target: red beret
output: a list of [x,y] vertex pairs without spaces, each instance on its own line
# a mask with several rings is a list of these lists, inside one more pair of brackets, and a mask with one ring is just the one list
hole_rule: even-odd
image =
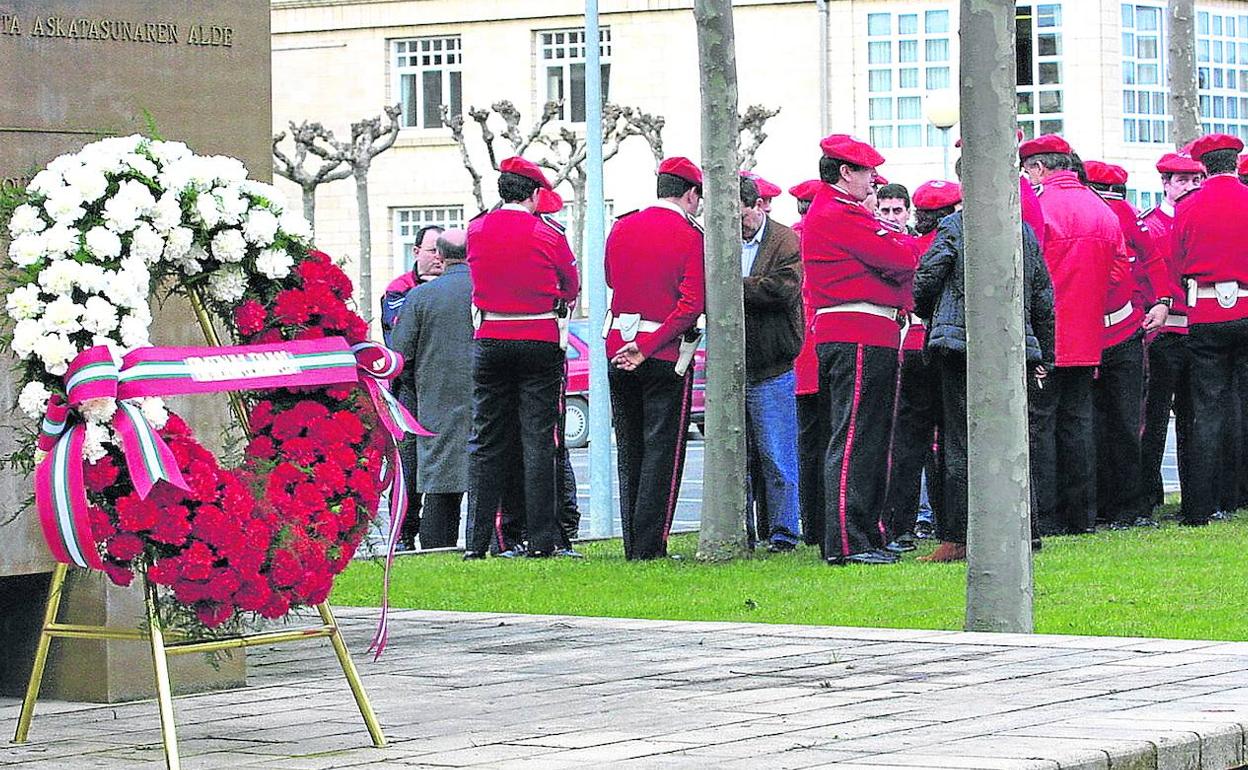
[[[1022,129],[1016,129],[1016,144],[1022,141],[1024,135]],[[958,148],[962,147],[964,139],[960,138],[955,141],[954,147]]]
[[1128,178],[1128,172],[1120,166],[1094,160],[1084,161],[1085,176],[1090,183],[1109,185],[1125,185]]
[[766,199],[776,198],[782,194],[783,190],[778,186],[756,174],[749,172],[743,171],[739,174],[745,178],[751,178],[756,184],[760,197]]
[[[1160,158],[1156,165],[1156,170],[1160,173],[1199,173],[1203,174],[1205,170],[1202,164],[1187,155],[1178,153],[1167,153]],[[1243,162],[1241,158],[1241,167]]]
[[1200,137],[1191,144],[1190,155],[1195,159],[1200,160],[1206,153],[1217,150],[1230,149],[1238,153],[1244,148],[1244,142],[1234,135],[1214,133]]
[[833,134],[821,140],[820,145],[823,155],[863,167],[875,167],[881,165],[885,162],[885,158],[870,145],[846,134]]
[[552,214],[561,210],[564,206],[564,202],[561,196],[555,191],[542,188],[539,193],[536,210],[537,214]]
[[822,180],[808,180],[790,188],[788,191],[790,195],[801,201],[812,201],[823,185]]
[[1243,176],[1248,175],[1248,155],[1244,155],[1239,157],[1237,171],[1238,175]]
[[877,172],[873,175],[873,179],[872,181],[875,186],[883,186],[889,184],[889,180],[885,177]]
[[1033,155],[1051,153],[1068,154],[1072,152],[1072,148],[1061,136],[1053,134],[1046,134],[1022,143],[1019,148],[1019,159],[1025,159]]
[[933,180],[920,185],[912,195],[912,201],[915,209],[935,210],[955,205],[962,201],[962,190],[959,184],[951,181]]
[[519,156],[504,159],[499,165],[499,172],[510,173],[525,177],[535,182],[542,188],[549,190],[553,188],[539,167],[533,163]]
[[686,158],[677,156],[664,159],[658,167],[658,174],[668,174],[676,176],[698,186],[703,184],[702,172],[693,162]]

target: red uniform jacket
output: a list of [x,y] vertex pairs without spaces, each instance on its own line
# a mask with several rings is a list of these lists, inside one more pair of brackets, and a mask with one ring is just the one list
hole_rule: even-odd
[[[1248,287],[1248,263],[1244,251],[1248,238],[1248,188],[1232,175],[1216,175],[1207,179],[1200,188],[1184,196],[1177,205],[1172,234],[1172,250],[1181,277],[1195,279],[1201,286],[1226,281],[1238,281],[1242,287]],[[1222,308],[1216,298],[1199,299],[1189,311],[1190,323],[1215,323],[1248,317],[1248,298],[1240,298],[1231,309]]]
[[814,343],[847,342],[898,349],[900,342],[900,324],[882,316],[854,312],[814,314],[818,309],[859,301],[907,311],[913,306],[912,285],[918,257],[912,237],[896,231],[877,219],[859,203],[835,187],[827,185],[818,192],[804,221],[801,246],[806,290],[812,310]]
[[[638,332],[635,341],[643,356],[675,362],[679,357],[680,336],[695,325],[705,306],[703,232],[696,222],[673,204],[661,201],[645,209],[622,216],[616,221],[606,242],[605,255],[605,278],[612,291],[611,312],[614,317],[624,314],[639,314],[643,320],[659,323],[660,327],[652,333]],[[605,345],[608,357],[613,356],[625,343],[618,330],[610,329]]]
[[1041,205],[1035,190],[1025,177],[1020,176],[1020,204],[1022,221],[1029,225],[1032,229],[1042,253],[1045,245],[1044,240],[1044,217]]
[[[926,329],[921,319],[912,313],[909,317],[910,323],[902,343],[902,349],[908,351],[921,351],[925,348],[926,334]],[[916,252],[920,260],[935,240],[938,230],[933,230],[925,235],[914,237]]]
[[1187,308],[1185,292],[1181,290],[1178,270],[1174,260],[1171,245],[1171,237],[1174,219],[1174,209],[1164,202],[1158,206],[1145,212],[1140,218],[1148,228],[1155,254],[1161,259],[1166,268],[1166,294],[1154,288],[1157,293],[1150,301],[1156,302],[1157,297],[1172,296],[1173,302],[1168,321],[1158,332],[1163,333],[1171,333],[1186,334]]
[[1117,255],[1110,277],[1110,286],[1104,310],[1106,316],[1119,311],[1129,303],[1132,308],[1126,318],[1104,329],[1103,347],[1108,348],[1126,341],[1141,329],[1145,307],[1153,304],[1147,298],[1152,294],[1151,281],[1160,267],[1164,287],[1164,267],[1156,258],[1148,232],[1129,202],[1118,198],[1103,198],[1118,219],[1126,250]]
[[[802,298],[803,306],[803,345],[794,363],[795,371],[795,395],[808,395],[817,393],[819,389],[818,361],[813,336],[810,332],[811,323],[814,316],[810,304],[805,278],[803,278]],[[800,240],[805,221],[804,217],[791,227],[798,235]]]
[[1056,366],[1095,366],[1100,364],[1104,326],[1104,308],[1114,261],[1125,246],[1117,218],[1093,191],[1081,184],[1073,171],[1058,171],[1049,176],[1038,193],[1044,217],[1043,254],[1054,284],[1056,335]]
[[[537,314],[553,311],[560,300],[573,304],[579,292],[579,281],[574,257],[563,234],[538,217],[522,209],[504,207],[475,218],[469,225],[467,237],[467,260],[473,285],[472,304],[483,311],[507,314]],[[485,320],[475,332],[474,338],[508,339],[559,342],[558,324],[552,319],[538,320]]]

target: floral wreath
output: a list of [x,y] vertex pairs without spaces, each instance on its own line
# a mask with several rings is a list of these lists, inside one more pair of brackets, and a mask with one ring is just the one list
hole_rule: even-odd
[[[400,470],[389,454],[394,431],[413,430],[410,420],[373,377],[355,377],[357,361],[375,377],[392,377],[402,364],[388,350],[366,342],[368,324],[350,308],[352,282],[328,256],[311,248],[311,228],[273,186],[248,179],[244,165],[234,158],[197,156],[181,143],[134,136],[104,139],[57,158],[0,207],[8,216],[12,287],[5,300],[11,348],[20,360],[20,409],[35,423],[21,435],[11,463],[36,474],[36,501],[53,556],[103,570],[114,583],[127,586],[139,572],[166,590],[161,593],[162,620],[195,636],[239,631],[251,613],[272,619],[327,599],[334,576],[348,566],[371,522],[384,488]],[[137,369],[168,375],[180,364],[184,384],[198,381],[192,364],[213,358],[154,357],[151,345],[149,296],[158,288],[199,301],[240,346],[242,360],[277,362],[268,372],[290,374],[288,348],[330,352],[309,354],[304,379],[257,379],[241,400],[250,434],[235,467],[227,467],[198,441],[182,418],[168,412],[161,395],[205,390],[161,390]],[[62,543],[50,531],[58,514],[80,531]],[[78,512],[60,498],[76,480],[82,493]],[[324,377],[324,362],[332,358],[342,374],[344,350],[349,376]],[[236,376],[260,376],[265,368],[245,364]]]

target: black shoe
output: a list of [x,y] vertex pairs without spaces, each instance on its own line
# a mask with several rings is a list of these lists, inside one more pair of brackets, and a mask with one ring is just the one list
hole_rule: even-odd
[[552,551],[536,550],[529,550],[524,555],[528,558],[536,558],[534,559],[549,558],[556,554]]
[[1042,541],[1040,537],[1035,537],[1031,539],[1031,550],[1034,552],[1042,550],[1043,546]]
[[1113,531],[1120,531],[1132,529],[1134,525],[1134,522],[1114,521],[1107,526],[1107,529]]
[[1210,518],[1214,521],[1230,521],[1233,517],[1233,512],[1224,510],[1220,510],[1212,514]]
[[524,551],[517,548],[513,548],[497,552],[493,554],[494,557],[507,559],[518,558],[522,557],[526,555]]
[[1146,516],[1138,516],[1132,524],[1133,527],[1142,528],[1158,528],[1160,525],[1150,517]]
[[905,535],[900,537],[884,546],[884,550],[899,556],[904,553],[916,550],[917,546],[912,539]]
[[831,564],[841,565],[852,564],[876,565],[892,564],[898,562],[898,557],[880,548],[843,557],[837,557],[826,560]]
[[482,560],[486,558],[486,554],[484,552],[469,550],[465,550],[462,557],[463,561],[476,560]]
[[1189,527],[1197,527],[1206,526],[1210,523],[1210,519],[1181,519],[1179,522],[1180,526]]
[[770,553],[786,553],[794,551],[796,548],[796,544],[792,542],[781,540],[774,540],[769,542],[766,549]]
[[915,524],[914,533],[914,537],[920,539],[932,539],[935,535],[935,530],[934,526],[931,522],[923,521],[919,521]]
[[560,558],[564,558],[581,559],[585,558],[583,554],[570,547],[568,548],[559,548],[554,551],[553,556]]

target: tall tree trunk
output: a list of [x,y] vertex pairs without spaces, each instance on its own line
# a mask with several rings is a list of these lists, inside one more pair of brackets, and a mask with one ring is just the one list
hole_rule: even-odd
[[358,290],[360,314],[366,322],[371,323],[373,316],[371,250],[371,228],[367,176],[369,172],[369,164],[356,164],[353,169],[355,180],[360,237],[359,260],[359,285]]
[[1194,0],[1168,0],[1168,46],[1171,110],[1173,118],[1171,139],[1177,149],[1201,135],[1199,108],[1197,75],[1195,59],[1195,19]]
[[304,184],[302,188],[303,215],[315,232],[315,202],[316,184]]
[[743,289],[740,268],[741,232],[737,167],[738,117],[737,73],[731,0],[695,0],[694,12],[698,39],[702,112],[701,125],[706,221],[705,255],[707,302],[707,347],[706,442],[704,478],[713,481],[705,486],[698,554],[698,559],[713,560],[731,559],[745,552],[746,488],[745,484],[746,452],[744,395],[745,382]]
[[1027,400],[1019,189],[1016,142],[1015,0],[961,0],[961,106],[964,148],[962,175],[964,190],[966,322],[967,326],[968,496],[969,515],[966,630],[1030,633],[1033,629]]

